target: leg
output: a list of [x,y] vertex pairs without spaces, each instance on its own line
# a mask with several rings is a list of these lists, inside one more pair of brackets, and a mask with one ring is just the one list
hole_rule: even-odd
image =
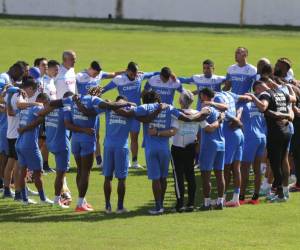
[[46,199],[46,197],[44,193],[43,187],[42,174],[40,170],[37,170],[33,171],[33,173],[35,185],[39,193],[39,194],[41,201],[45,201]]
[[89,177],[91,169],[93,165],[94,155],[92,152],[91,154],[83,156],[81,156],[81,176],[79,184],[79,196],[80,198],[84,198],[86,194],[88,187],[89,181]]
[[248,185],[249,177],[249,171],[251,164],[250,162],[242,162],[241,169],[241,183],[240,196],[240,200],[244,200],[247,186]]
[[157,211],[161,209],[162,194],[162,190],[161,183],[160,179],[155,179],[157,180],[152,180],[152,189],[156,205],[156,209]]
[[111,207],[110,198],[112,190],[112,186],[111,184],[112,180],[112,176],[106,176],[105,179],[103,187],[104,191],[106,207],[106,210],[110,210],[111,212]]
[[134,162],[137,162],[138,150],[138,138],[139,132],[132,132],[134,131],[130,132],[131,145],[132,161],[134,165]]
[[262,158],[260,157],[256,157],[253,164],[253,168],[255,177],[254,182],[254,195],[253,198],[255,198],[254,196],[257,196],[258,199],[260,189],[261,181],[261,170],[260,165],[261,167]]
[[61,195],[64,181],[65,176],[65,172],[60,171],[56,171],[56,176],[54,188],[55,190],[55,196],[57,197]]
[[187,183],[188,193],[188,198],[187,207],[195,206],[194,205],[195,196],[196,188],[196,184],[195,177],[193,160],[195,157],[195,144],[192,144],[187,147],[186,148],[185,152],[185,156],[184,158],[186,162],[184,169],[184,172]]
[[123,208],[125,194],[126,190],[126,180],[125,178],[123,179],[118,179],[118,190],[117,188],[118,196],[118,210],[122,210],[124,207]]
[[232,164],[226,164],[224,167],[224,173],[225,187],[225,191],[226,193],[228,189],[231,181]]
[[167,179],[165,178],[160,178],[161,194],[161,204],[162,208],[163,206],[165,195],[167,188]]
[[224,175],[222,170],[216,170],[214,171],[216,178],[217,184],[217,188],[218,196],[219,198],[223,197],[225,188],[225,184]]

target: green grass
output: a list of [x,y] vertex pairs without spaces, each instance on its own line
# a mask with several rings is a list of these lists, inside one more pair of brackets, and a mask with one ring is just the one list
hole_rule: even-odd
[[[97,210],[93,213],[80,215],[73,212],[74,202],[70,210],[64,211],[42,206],[23,207],[11,201],[0,200],[0,243],[1,249],[52,249],[56,248],[75,249],[229,249],[251,248],[262,249],[299,249],[300,213],[299,215],[300,196],[295,193],[287,204],[262,204],[256,207],[246,206],[236,209],[200,213],[178,214],[168,213],[164,216],[152,217],[147,215],[147,209],[153,206],[151,184],[147,179],[145,170],[131,170],[127,183],[126,206],[131,212],[125,215],[108,215],[103,214],[104,200],[102,188],[104,178],[95,169],[92,173],[87,198]],[[167,64],[179,75],[189,76],[201,71],[201,62],[208,57],[216,61],[216,74],[225,74],[227,67],[234,63],[233,51],[238,46],[247,46],[250,52],[249,62],[253,64],[261,57],[269,57],[273,62],[277,58],[283,56],[289,57],[295,63],[293,67],[296,75],[300,74],[300,53],[299,31],[295,30],[273,30],[250,28],[245,29],[180,25],[168,25],[148,23],[124,23],[57,21],[48,21],[0,19],[0,71],[5,71],[15,60],[22,59],[32,63],[35,57],[43,56],[53,59],[60,59],[62,50],[73,49],[77,52],[78,60],[76,67],[77,71],[84,69],[92,59],[102,60],[105,71],[123,70],[130,60],[137,61],[143,71],[156,71]],[[172,179],[170,177],[165,206],[170,209],[175,203]],[[54,175],[48,175],[44,177],[47,196],[52,198]],[[71,172],[68,176],[69,185],[76,201],[75,173]],[[197,171],[197,205],[201,203],[200,177]],[[116,202],[116,185],[113,187],[113,205],[115,210]],[[112,98],[116,97],[116,91],[106,93],[105,97]],[[139,151],[139,161],[145,164],[143,152]],[[104,129],[101,125],[101,135],[103,139]]]

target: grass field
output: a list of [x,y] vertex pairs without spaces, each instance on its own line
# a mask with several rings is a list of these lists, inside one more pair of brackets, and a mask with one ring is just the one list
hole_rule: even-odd
[[[268,249],[299,249],[300,245],[299,233],[300,229],[300,194],[293,194],[289,202],[285,204],[271,204],[263,203],[258,206],[244,206],[240,208],[221,211],[187,213],[183,214],[168,213],[162,216],[154,217],[147,215],[147,211],[153,204],[151,184],[147,179],[145,170],[130,170],[125,205],[131,212],[124,215],[104,215],[103,178],[95,168],[92,173],[87,198],[97,211],[87,214],[77,214],[73,213],[74,202],[70,210],[63,211],[43,206],[24,207],[12,201],[0,200],[0,249],[172,249],[238,249],[245,248]],[[50,59],[60,60],[61,52],[66,49],[74,49],[78,57],[76,71],[83,70],[93,58],[100,60],[106,72],[124,69],[130,59],[138,62],[142,71],[158,71],[162,66],[169,65],[177,75],[188,76],[201,72],[201,62],[208,57],[216,61],[216,74],[225,74],[228,66],[234,63],[234,51],[237,46],[245,46],[249,48],[249,62],[253,64],[261,57],[267,57],[274,61],[277,57],[287,56],[295,63],[293,67],[296,75],[300,75],[300,32],[287,30],[245,29],[213,27],[180,26],[147,24],[98,23],[65,21],[57,22],[49,21],[0,19],[0,72],[5,71],[16,60],[23,59],[31,63],[37,57],[44,56]],[[171,208],[175,202],[172,179],[170,178],[167,193],[167,208]],[[44,177],[47,195],[52,198],[54,174],[50,174]],[[69,185],[76,201],[75,174],[74,169],[68,176]],[[114,186],[112,206],[116,207],[116,186]],[[116,91],[106,93],[105,97],[113,99],[116,95]],[[200,184],[197,188],[197,205],[200,205]],[[144,165],[144,155],[140,150],[139,161]],[[200,183],[200,176],[197,170],[197,183]],[[103,125],[100,131],[103,139],[104,130]]]

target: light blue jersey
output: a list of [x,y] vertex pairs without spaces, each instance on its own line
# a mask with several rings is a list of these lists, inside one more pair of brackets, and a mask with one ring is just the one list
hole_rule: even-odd
[[236,63],[228,68],[227,73],[226,80],[230,81],[231,83],[232,90],[231,90],[233,93],[241,95],[251,91],[253,83],[255,82],[257,75],[257,69],[253,65],[247,64],[245,66],[241,67],[239,67]]
[[[178,78],[181,83],[191,83],[195,85],[196,85],[198,92],[204,88],[209,88],[217,92],[221,91],[221,84],[225,81],[226,77],[223,76],[213,75],[209,78],[207,77],[203,74],[199,75],[194,75],[190,78],[184,78],[182,77]],[[197,110],[200,111],[201,109],[201,102],[198,96],[197,106]]]
[[134,80],[130,80],[127,75],[128,74],[122,74],[117,76],[107,85],[103,88],[103,92],[101,93],[104,93],[112,89],[117,87],[119,94],[120,95],[125,96],[128,100],[129,101],[139,105],[141,104],[141,88],[142,82],[144,79],[148,79],[155,75],[159,74],[159,72],[155,72],[151,73],[139,73],[135,79]]
[[99,75],[94,78],[90,76],[86,70],[81,72],[76,75],[76,82],[78,94],[83,95],[87,95],[90,88],[99,86],[101,82],[101,80],[106,78],[108,74],[105,72],[100,71]]
[[[39,149],[38,144],[39,126],[38,126],[33,129],[25,132],[19,135],[19,136],[16,143],[16,148],[23,149]],[[28,125],[36,119],[39,115],[38,112],[44,108],[41,106],[34,106],[20,111],[20,121],[19,126],[20,128],[24,127]]]
[[152,90],[159,94],[161,98],[161,103],[166,103],[172,105],[173,103],[175,92],[176,91],[177,91],[182,94],[183,88],[179,80],[173,81],[175,80],[170,79],[166,82],[163,82],[160,77],[160,75],[156,75],[152,77],[151,77],[147,83],[146,83],[144,88],[148,91]]

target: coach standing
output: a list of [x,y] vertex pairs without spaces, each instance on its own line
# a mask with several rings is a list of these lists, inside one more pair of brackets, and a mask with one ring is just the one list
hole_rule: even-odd
[[63,62],[60,67],[59,70],[57,77],[55,79],[55,84],[57,91],[57,99],[59,99],[63,98],[64,93],[68,91],[70,91],[75,94],[76,90],[76,76],[74,68],[74,66],[76,62],[76,55],[74,51],[64,51],[62,57]]

